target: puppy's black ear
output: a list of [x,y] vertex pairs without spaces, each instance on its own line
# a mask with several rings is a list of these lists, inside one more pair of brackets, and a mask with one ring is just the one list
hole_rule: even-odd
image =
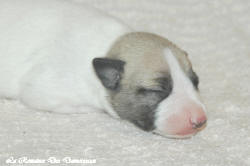
[[125,62],[120,60],[105,58],[95,58],[93,61],[93,65],[96,73],[98,77],[101,81],[104,86],[108,89],[112,90],[116,90],[118,88],[121,78],[122,72],[123,74]]

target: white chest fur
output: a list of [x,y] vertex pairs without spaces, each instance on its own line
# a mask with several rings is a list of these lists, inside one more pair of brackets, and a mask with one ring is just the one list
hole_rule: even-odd
[[61,112],[79,111],[83,107],[92,107],[105,109],[112,112],[105,98],[106,93],[100,82],[97,78],[92,67],[92,60],[96,57],[103,57],[115,39],[130,30],[114,18],[107,16],[89,7],[64,1],[48,0],[37,1],[27,0],[7,0],[9,1],[0,0],[0,77],[0,97],[7,97],[21,100],[27,105],[37,109]]

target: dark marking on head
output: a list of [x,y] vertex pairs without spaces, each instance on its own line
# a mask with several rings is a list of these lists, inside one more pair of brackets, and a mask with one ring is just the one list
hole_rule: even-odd
[[169,96],[172,91],[173,87],[173,82],[171,77],[170,74],[164,77],[157,78],[156,80],[159,84],[166,97]]
[[189,74],[188,74],[191,81],[196,90],[198,90],[199,80],[199,78],[195,72],[191,69],[189,70]]
[[172,90],[172,80],[170,76],[166,77],[161,77],[153,80],[155,81],[157,86],[153,88],[154,87],[148,88],[149,87],[138,86],[134,89],[131,89],[125,85],[121,87],[121,91],[115,95],[113,97],[111,102],[118,114],[122,119],[125,119],[133,123],[140,128],[146,131],[150,131],[155,129],[154,123],[155,119],[155,111],[158,106],[159,103],[163,100],[169,96]]
[[122,74],[124,70],[124,66],[125,62],[120,60],[105,58],[95,58],[93,61],[93,65],[96,73],[99,78],[104,86],[105,87],[110,90],[116,90],[118,89]]
[[154,122],[154,116],[155,112],[152,109],[152,107],[146,105],[142,105],[141,104],[140,109],[137,110],[136,114],[133,115],[135,116],[128,118],[130,119],[126,119],[128,120],[138,127],[142,129],[143,130],[147,131],[151,131],[155,129]]

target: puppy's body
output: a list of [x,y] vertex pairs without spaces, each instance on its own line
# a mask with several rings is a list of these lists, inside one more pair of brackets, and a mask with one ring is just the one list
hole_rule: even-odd
[[21,1],[17,0],[11,0],[5,1],[1,0],[0,11],[0,76],[0,96],[22,100],[25,104],[36,109],[60,112],[73,112],[87,110],[79,108],[89,106],[109,111],[105,98],[107,94],[95,74],[92,65],[92,60],[96,57],[103,57],[117,37],[129,31],[127,27],[123,25],[113,18],[108,17],[89,7],[64,1],[54,1],[48,0],[39,1],[25,0]]
[[84,112],[90,108],[97,110],[104,110],[113,116],[128,120],[142,129],[176,137],[183,137],[195,134],[206,121],[204,107],[198,98],[198,78],[193,71],[186,53],[166,39],[155,34],[140,32],[131,32],[130,28],[116,19],[99,12],[88,6],[65,1],[49,0],[34,1],[30,0],[0,0],[0,77],[0,97],[20,100],[27,106],[35,109],[65,113]]

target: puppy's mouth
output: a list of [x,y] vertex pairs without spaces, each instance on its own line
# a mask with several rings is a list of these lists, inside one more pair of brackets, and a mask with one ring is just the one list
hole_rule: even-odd
[[199,131],[203,130],[206,126],[206,124],[201,127],[193,130],[191,133],[183,135],[179,134],[171,134],[165,133],[156,129],[151,132],[154,134],[159,135],[166,138],[175,139],[188,139],[196,135]]
[[188,139],[197,134],[197,132],[191,133],[192,134],[182,135],[172,134],[162,133],[161,131],[155,130],[151,132],[154,134],[159,135],[166,138],[175,139]]

